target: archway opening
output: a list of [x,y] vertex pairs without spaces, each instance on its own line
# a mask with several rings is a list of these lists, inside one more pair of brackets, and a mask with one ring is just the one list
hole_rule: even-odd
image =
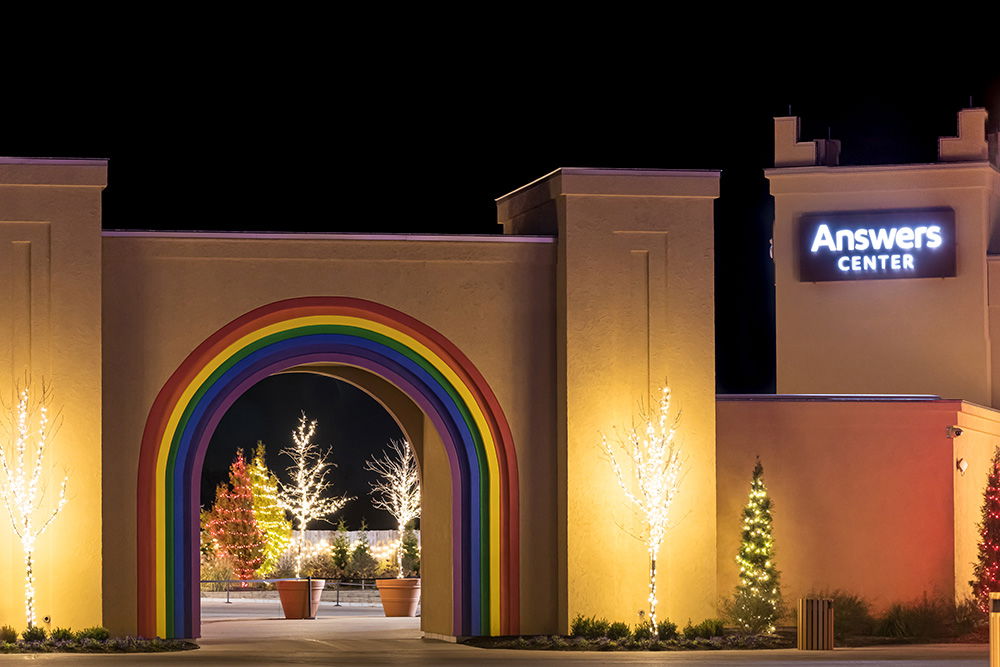
[[141,635],[194,638],[201,631],[198,604],[200,479],[205,452],[218,423],[234,401],[257,382],[276,373],[318,364],[361,368],[396,388],[415,404],[438,435],[448,458],[451,482],[452,618],[448,635],[515,634],[519,625],[518,506],[516,457],[507,422],[489,385],[468,358],[441,334],[399,311],[368,301],[343,297],[311,297],[278,302],[256,309],[226,325],[194,350],[173,374],[156,399],[148,417],[140,457],[138,495],[138,624]]
[[[272,580],[296,577],[296,555],[302,555],[301,575],[327,581],[318,615],[324,618],[381,617],[379,598],[372,579],[397,576],[396,547],[404,541],[403,575],[419,578],[420,518],[401,536],[393,516],[373,504],[370,490],[381,478],[365,466],[367,461],[382,457],[390,441],[412,443],[406,446],[412,453],[422,446],[422,413],[405,396],[374,375],[353,367],[318,366],[295,369],[265,378],[242,394],[224,414],[211,438],[202,469],[201,492],[201,584],[200,607],[202,623],[282,618],[282,609]],[[320,453],[329,453],[324,498],[352,498],[333,513],[309,523],[302,534],[277,502],[280,486],[295,488],[291,457],[281,452],[292,445],[292,431],[302,414],[318,425],[312,439]],[[233,494],[230,477],[235,474],[248,484],[250,495]],[[437,587],[448,581],[432,566],[432,581]],[[434,504],[442,495],[432,490],[432,513],[442,514]],[[402,433],[403,418],[416,437]],[[251,517],[256,528],[248,531],[243,519]],[[397,409],[404,417],[397,417],[388,410]],[[245,571],[248,559],[254,572]]]

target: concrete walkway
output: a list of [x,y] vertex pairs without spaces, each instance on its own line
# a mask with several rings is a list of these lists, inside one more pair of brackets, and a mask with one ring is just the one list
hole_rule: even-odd
[[218,607],[222,602],[205,602],[201,649],[182,653],[123,655],[42,654],[16,656],[0,655],[0,665],[36,662],[69,665],[106,665],[117,667],[140,665],[237,665],[244,667],[275,665],[521,665],[529,664],[586,665],[711,665],[740,666],[820,665],[824,666],[853,665],[912,667],[982,666],[987,664],[987,648],[983,645],[936,645],[850,649],[811,653],[794,651],[642,652],[597,653],[489,650],[420,639],[419,619],[391,619],[375,615],[381,611],[361,607],[324,609],[317,620],[289,621],[271,618],[251,618],[255,611],[247,603],[262,611],[260,603],[249,602]]

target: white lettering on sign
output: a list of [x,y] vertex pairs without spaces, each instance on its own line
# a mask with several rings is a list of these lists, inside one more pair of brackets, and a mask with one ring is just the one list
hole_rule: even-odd
[[932,248],[940,247],[943,241],[941,227],[937,225],[910,227],[899,227],[875,229],[839,230],[834,234],[828,224],[819,224],[810,251],[815,253],[824,248],[831,252],[864,251],[870,248],[877,250],[891,250],[897,247],[904,250],[923,247]]
[[[834,233],[828,224],[819,224],[811,245],[811,252],[817,254],[824,250],[833,253],[875,250],[909,250],[925,248],[933,249],[941,246],[943,242],[941,226],[937,225],[911,227],[907,226],[874,229],[838,230]],[[869,255],[843,255],[835,261],[840,272],[913,271],[916,267],[915,256],[910,253]]]

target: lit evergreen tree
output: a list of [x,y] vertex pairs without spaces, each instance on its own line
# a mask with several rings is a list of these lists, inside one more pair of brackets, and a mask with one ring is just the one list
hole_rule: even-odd
[[230,562],[238,579],[251,580],[264,559],[264,536],[254,517],[253,500],[249,470],[241,448],[230,468],[229,484],[221,483],[216,489],[216,499],[206,526],[214,542],[218,554]]
[[337,572],[339,577],[345,577],[349,568],[351,557],[351,547],[350,538],[344,521],[341,517],[336,528],[335,535],[332,541],[330,550],[332,563]]
[[360,579],[366,579],[374,577],[378,562],[371,553],[366,523],[363,518],[358,535],[358,540],[351,554],[350,570],[353,577]]
[[419,576],[420,572],[420,549],[419,540],[413,528],[408,528],[403,532],[402,543],[403,558],[402,562],[403,570],[407,574],[403,576]]
[[740,569],[740,583],[736,588],[730,615],[742,631],[755,634],[763,632],[774,633],[775,621],[781,616],[782,608],[779,574],[774,561],[774,542],[772,532],[772,503],[762,478],[763,468],[758,458],[754,468],[748,502],[743,511],[742,542],[736,559]]
[[978,546],[978,561],[974,568],[974,579],[969,582],[975,599],[982,612],[989,612],[989,592],[1000,591],[1000,446],[995,450],[984,493],[982,508],[982,519],[979,525],[980,539]]
[[259,569],[260,575],[266,575],[273,571],[280,557],[288,548],[291,539],[292,525],[286,518],[285,511],[278,499],[279,486],[277,478],[266,466],[265,446],[258,441],[250,469],[250,475],[254,518],[264,537],[264,552],[263,561]]

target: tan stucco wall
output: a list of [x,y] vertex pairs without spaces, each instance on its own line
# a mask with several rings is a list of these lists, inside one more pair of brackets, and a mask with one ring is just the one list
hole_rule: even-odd
[[[63,476],[69,474],[66,507],[37,542],[35,561],[36,614],[39,625],[85,627],[101,623],[102,574],[101,468],[101,333],[100,196],[107,179],[104,161],[19,160],[2,157],[0,164],[0,398],[10,407],[15,384],[30,376],[37,392],[43,381],[53,387],[52,411],[61,413],[62,425],[47,448],[41,480],[43,485],[42,511],[34,516],[45,519],[56,501]],[[20,542],[11,530],[6,508],[0,503],[0,621],[21,630],[25,627],[23,557]],[[4,446],[12,444],[4,431]],[[51,617],[51,625],[42,623],[45,616]]]
[[507,232],[558,234],[557,311],[557,393],[560,533],[559,630],[564,631],[575,614],[594,615],[635,623],[640,609],[648,609],[648,560],[644,544],[630,536],[642,530],[625,502],[609,463],[599,449],[600,433],[632,424],[639,402],[647,400],[667,378],[674,392],[675,407],[682,409],[679,443],[685,454],[685,476],[672,512],[673,524],[659,560],[659,613],[676,619],[701,618],[715,614],[715,486],[713,200],[718,194],[718,172],[627,171],[562,169],[498,200],[498,215]]
[[[989,461],[1000,438],[1000,413],[951,399],[917,402],[846,400],[722,400],[718,402],[718,566],[720,595],[730,595],[739,578],[735,558],[739,546],[742,509],[746,503],[755,457],[761,457],[766,485],[774,503],[773,522],[777,565],[782,575],[782,592],[788,603],[805,594],[838,589],[866,597],[876,608],[927,596],[967,597],[978,537],[976,530]],[[964,434],[951,440],[946,434],[946,426],[961,425]],[[963,457],[971,464],[964,476],[957,470],[956,460]]]
[[[549,242],[386,240],[327,238],[288,239],[104,237],[104,355],[104,424],[105,524],[123,528],[105,533],[105,623],[116,632],[135,631],[135,492],[139,443],[150,405],[162,385],[192,349],[224,324],[255,307],[285,298],[310,295],[347,295],[373,300],[401,310],[443,333],[471,359],[492,387],[509,420],[517,450],[521,482],[521,553],[522,629],[526,632],[549,632],[555,625],[555,508],[554,401],[551,383],[555,343],[553,318],[555,245]],[[432,489],[451,489],[445,455],[425,435],[423,470],[431,497],[423,524],[425,563],[443,562],[436,550],[434,516],[450,512]],[[429,569],[432,588],[436,565],[425,565]],[[434,610],[424,624],[436,624]],[[424,589],[425,610],[431,594]]]
[[[774,243],[775,266],[777,389],[778,393],[916,393],[958,397],[980,404],[1000,407],[1000,398],[995,397],[994,376],[999,376],[991,349],[991,316],[988,310],[986,255],[996,220],[995,198],[1000,189],[1000,173],[986,162],[868,167],[805,167],[767,170],[775,202]],[[809,212],[914,208],[949,207],[955,210],[957,242],[957,273],[956,277],[809,283],[799,281],[796,237],[799,217]]]

